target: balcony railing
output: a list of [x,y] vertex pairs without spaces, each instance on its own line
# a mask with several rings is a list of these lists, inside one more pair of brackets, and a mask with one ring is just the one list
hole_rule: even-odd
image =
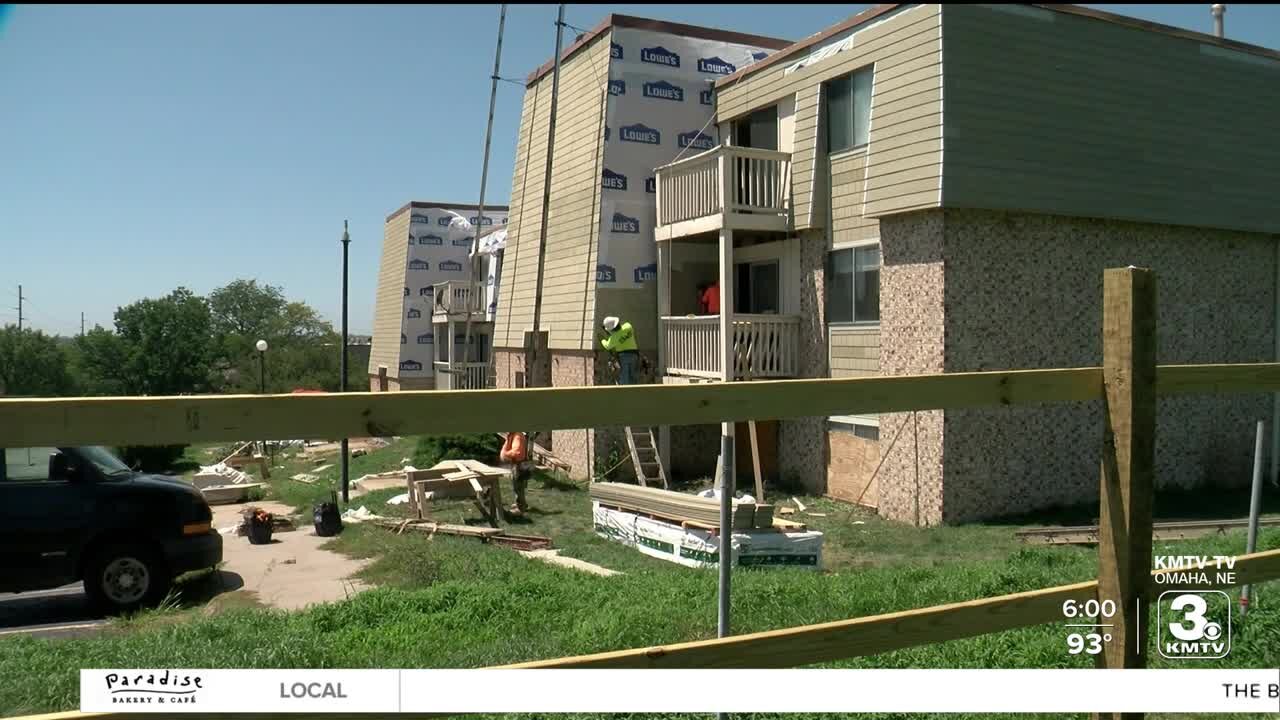
[[450,364],[446,361],[435,361],[434,365],[437,390],[485,389],[489,387],[487,363],[479,362],[457,363],[454,367],[455,372],[450,372]]
[[[798,316],[741,314],[733,317],[734,337],[735,379],[798,377],[798,361],[799,320]],[[720,319],[718,315],[670,316],[662,318],[666,374],[722,380],[720,344]]]
[[[688,158],[656,169],[657,225],[661,227],[712,216],[749,216],[753,225],[777,224],[780,219],[784,230],[790,211],[790,183],[791,157],[789,153],[738,147],[721,146]],[[732,223],[725,219],[725,227]]]
[[473,313],[481,313],[485,311],[484,302],[484,285],[476,282],[476,293],[472,295],[471,283],[466,281],[448,281],[434,285],[433,315],[447,315],[464,314],[469,311]]

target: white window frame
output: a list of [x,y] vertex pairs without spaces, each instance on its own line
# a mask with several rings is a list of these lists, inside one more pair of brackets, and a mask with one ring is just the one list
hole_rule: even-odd
[[839,415],[828,417],[827,427],[828,431],[836,431],[853,433],[855,427],[874,427],[878,430],[880,426],[878,416],[857,416]]

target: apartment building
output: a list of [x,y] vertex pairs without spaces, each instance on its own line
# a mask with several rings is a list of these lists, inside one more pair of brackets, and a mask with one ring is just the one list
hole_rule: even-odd
[[[1100,365],[1102,271],[1132,264],[1155,269],[1159,285],[1159,361],[1166,364],[1275,361],[1280,297],[1280,134],[1280,52],[1074,5],[879,5],[718,80],[715,88],[717,147],[655,169],[659,369],[662,382],[746,381],[763,377],[848,377]],[[1101,403],[786,420],[776,428],[776,474],[791,484],[876,508],[886,517],[922,525],[962,522],[1097,498]],[[1273,400],[1264,394],[1162,399],[1158,411],[1158,487],[1247,484],[1255,420],[1271,418]],[[723,312],[710,316],[695,304],[695,288],[719,279]]]
[[[489,273],[478,272],[473,286],[471,252],[477,226],[482,236],[507,226],[508,207],[486,205],[481,226],[477,205],[413,201],[386,216],[375,307],[374,330],[368,364],[371,391],[476,388],[490,386],[493,307],[486,300],[485,288],[496,280],[493,262],[488,263]],[[455,219],[464,218],[469,225],[459,226]],[[467,336],[468,316],[471,322],[471,335]]]
[[[626,319],[636,328],[640,349],[654,368],[658,360],[655,225],[657,196],[653,168],[716,146],[720,142],[712,118],[713,81],[757,62],[788,43],[775,39],[612,14],[594,29],[575,39],[562,54],[545,241],[542,226],[554,64],[548,62],[528,77],[518,137],[500,299],[494,325],[495,379],[497,387],[598,385],[616,382],[596,339],[602,319],[612,314]],[[556,454],[586,476],[613,470],[612,479],[626,476],[626,449],[615,429],[555,431],[548,440]],[[697,454],[693,461],[715,465],[715,449]]]

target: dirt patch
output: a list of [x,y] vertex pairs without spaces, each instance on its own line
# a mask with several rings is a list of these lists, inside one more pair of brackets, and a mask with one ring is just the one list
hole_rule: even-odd
[[[223,572],[237,576],[242,584],[233,594],[241,597],[224,602],[244,602],[249,596],[262,605],[285,609],[298,609],[314,604],[345,599],[367,588],[367,584],[351,577],[369,563],[321,548],[332,539],[317,536],[308,517],[299,522],[295,531],[274,533],[271,544],[256,545],[226,529],[235,527],[240,521],[240,511],[251,505],[220,506],[214,509],[214,527],[223,531],[224,551]],[[279,503],[261,502],[252,505],[277,514],[289,516],[290,508]]]

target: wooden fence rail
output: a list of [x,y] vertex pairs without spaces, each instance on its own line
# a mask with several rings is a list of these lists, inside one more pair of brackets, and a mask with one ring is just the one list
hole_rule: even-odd
[[[0,398],[0,435],[11,446],[157,444],[240,440],[247,438],[277,439],[494,432],[513,426],[547,430],[632,425],[696,424],[1094,400],[1102,398],[1102,369],[1097,367],[838,379],[812,379],[725,383],[374,393],[93,398]],[[1157,395],[1175,395],[1280,391],[1280,363],[1162,366],[1157,371]]]

